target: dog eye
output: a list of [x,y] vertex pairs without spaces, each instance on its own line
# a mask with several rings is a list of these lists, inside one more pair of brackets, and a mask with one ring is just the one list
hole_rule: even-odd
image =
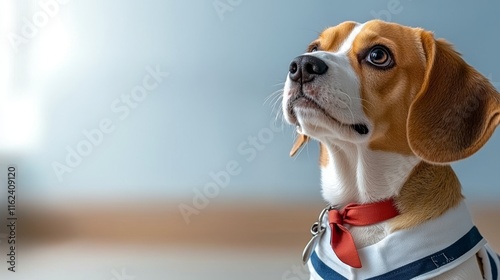
[[366,58],[366,60],[374,66],[384,68],[392,66],[393,61],[390,52],[385,47],[381,46],[374,46],[369,52]]
[[308,50],[308,52],[314,52],[318,51],[318,46],[316,45],[311,45]]

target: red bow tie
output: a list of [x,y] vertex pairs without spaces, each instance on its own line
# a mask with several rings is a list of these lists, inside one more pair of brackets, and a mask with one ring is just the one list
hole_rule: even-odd
[[335,209],[330,210],[328,214],[330,229],[331,227],[331,241],[330,243],[334,252],[341,261],[350,266],[356,268],[360,268],[362,267],[360,259],[351,234],[344,225],[345,224],[356,226],[365,226],[375,224],[397,216],[399,213],[397,209],[394,205],[394,201],[391,199],[383,201],[369,204],[364,204],[360,205],[356,204],[349,204],[340,211]]

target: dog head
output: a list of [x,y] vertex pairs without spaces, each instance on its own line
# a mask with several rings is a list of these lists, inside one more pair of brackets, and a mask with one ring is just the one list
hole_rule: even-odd
[[450,44],[442,40],[436,40],[432,33],[419,28],[414,28],[373,20],[363,24],[348,22],[326,29],[309,46],[306,53],[297,57],[291,62],[283,94],[283,110],[286,121],[297,126],[299,137],[291,152],[292,156],[311,137],[323,142],[343,142],[366,144],[370,149],[417,156],[425,161],[433,163],[447,163],[468,157],[485,144],[500,121],[500,96],[488,80],[465,62]]

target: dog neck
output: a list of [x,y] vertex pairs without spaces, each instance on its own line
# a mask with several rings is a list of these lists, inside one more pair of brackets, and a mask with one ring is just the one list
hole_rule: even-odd
[[391,230],[413,227],[427,220],[440,216],[449,209],[459,204],[462,199],[461,188],[457,177],[449,165],[435,165],[424,162],[415,156],[372,150],[367,146],[357,143],[335,141],[335,143],[322,142],[320,150],[320,159],[322,179],[322,190],[324,199],[332,205],[343,207],[349,203],[369,203],[390,198],[394,198],[401,215],[391,220]]
[[464,198],[461,192],[461,185],[455,173],[449,165],[434,165],[422,161],[412,170],[409,177],[402,186],[400,193],[395,199],[401,214],[390,222],[392,230],[396,230],[408,228],[418,225],[426,221],[440,216],[450,209],[456,207]]
[[411,156],[406,156],[398,154],[371,150],[368,146],[358,143],[336,141],[333,143],[327,143],[323,142],[321,146],[321,161],[322,189],[324,199],[331,204],[342,207],[349,203],[368,203],[396,197],[413,169],[420,161],[417,157]]

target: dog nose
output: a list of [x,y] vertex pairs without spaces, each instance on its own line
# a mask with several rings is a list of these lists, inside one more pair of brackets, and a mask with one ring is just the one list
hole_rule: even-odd
[[289,67],[289,75],[290,79],[296,82],[298,81],[302,83],[306,83],[312,81],[316,76],[321,75],[327,72],[328,67],[324,61],[316,57],[309,55],[302,55],[295,58],[291,63]]

